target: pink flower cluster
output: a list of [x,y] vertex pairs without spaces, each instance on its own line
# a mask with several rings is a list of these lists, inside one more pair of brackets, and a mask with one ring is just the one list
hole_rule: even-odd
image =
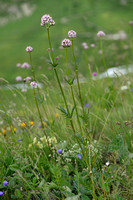
[[21,68],[25,68],[26,69],[30,68],[30,65],[26,62],[22,64],[21,67]]
[[45,24],[50,24],[48,25],[52,26],[56,23],[55,22],[49,14],[46,14],[42,16],[41,21],[41,26],[45,26]]
[[19,68],[20,66],[21,68],[21,64],[19,63],[17,63],[16,66],[17,67]]
[[102,31],[99,31],[97,34],[98,37],[104,37],[105,35],[106,34]]
[[63,47],[70,47],[72,44],[70,40],[68,39],[64,39],[61,44]]
[[87,43],[83,42],[82,45],[85,50],[89,49],[88,48],[88,47]]
[[68,37],[71,38],[76,38],[76,32],[74,30],[70,30],[68,33]]
[[22,77],[21,76],[17,76],[16,79],[17,82],[22,81]]
[[133,26],[133,21],[129,21],[129,25]]
[[30,83],[31,87],[36,88],[37,88],[38,84],[34,81]]
[[30,46],[27,46],[26,48],[26,52],[32,52],[33,50],[34,49]]

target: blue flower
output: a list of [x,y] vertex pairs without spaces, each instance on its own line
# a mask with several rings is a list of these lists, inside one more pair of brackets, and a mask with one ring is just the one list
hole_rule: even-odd
[[3,186],[7,186],[8,185],[8,181],[4,180],[6,181],[3,181]]
[[22,141],[22,139],[18,139],[18,141]]
[[77,155],[80,160],[82,158],[80,154]]
[[89,103],[87,103],[86,102],[85,107],[89,107]]
[[62,149],[58,149],[58,153],[61,154],[62,153]]
[[4,195],[3,194],[2,190],[1,192],[0,190],[0,196]]

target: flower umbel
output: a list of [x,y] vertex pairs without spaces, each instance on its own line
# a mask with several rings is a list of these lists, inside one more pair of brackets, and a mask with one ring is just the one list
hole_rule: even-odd
[[46,14],[42,16],[41,21],[41,26],[45,26],[47,23],[49,26],[53,26],[55,23],[55,22],[49,14]]
[[102,31],[99,31],[97,34],[98,37],[104,37],[105,35],[106,34]]
[[64,39],[61,44],[62,44],[63,47],[70,47],[72,44],[70,40],[68,39]]
[[26,48],[26,52],[32,52],[33,50],[34,49],[30,46],[27,46]]
[[71,38],[76,38],[76,32],[74,30],[70,30],[68,33],[68,37]]
[[29,84],[34,88],[37,88],[38,84],[34,81]]

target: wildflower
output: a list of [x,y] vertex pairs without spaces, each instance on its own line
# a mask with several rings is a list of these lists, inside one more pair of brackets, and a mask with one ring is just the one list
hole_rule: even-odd
[[56,60],[59,60],[59,57],[57,55]]
[[46,129],[48,126],[47,122],[44,121],[43,124]]
[[19,81],[22,81],[22,77],[21,76],[17,76],[16,79],[17,83]]
[[12,129],[15,131],[13,132],[16,132],[16,128]]
[[86,102],[85,107],[89,107],[89,103],[87,103]]
[[55,114],[56,118],[59,118],[59,114],[57,113]]
[[4,180],[6,181],[3,181],[3,186],[7,186],[8,185],[8,181]]
[[45,26],[45,24],[47,24],[51,26],[52,26],[56,23],[55,22],[49,14],[46,14],[42,16],[41,21],[41,26]]
[[22,139],[18,139],[18,141],[22,141]]
[[81,155],[79,154],[77,155],[79,159],[81,159]]
[[82,45],[85,50],[89,49],[88,48],[88,47],[87,43],[83,42]]
[[27,147],[31,148],[32,146],[32,144],[28,144],[30,145]]
[[35,144],[37,142],[37,138],[35,137],[33,140],[33,144]]
[[129,21],[129,25],[133,26],[133,21]]
[[68,33],[68,37],[71,38],[76,38],[76,32],[74,30],[70,30]]
[[129,89],[129,86],[125,85],[123,86],[121,86],[121,90],[125,90]]
[[106,35],[105,34],[103,31],[99,31],[97,34],[98,37],[102,37]]
[[4,134],[2,135],[6,135],[6,129],[3,129],[2,133]]
[[34,124],[34,123],[35,122],[31,121],[29,122],[32,127]]
[[70,40],[68,39],[64,39],[61,44],[63,47],[70,47],[72,44]]
[[93,72],[92,74],[93,76],[97,76],[97,72]]
[[61,154],[62,153],[62,149],[58,149],[58,153]]
[[16,66],[17,67],[19,68],[20,66],[21,68],[21,64],[19,63],[17,63]]
[[8,128],[9,133],[11,130],[11,128]]
[[105,163],[107,167],[108,166],[109,166],[109,161]]
[[30,46],[27,46],[26,48],[26,52],[32,52],[33,50],[34,49]]
[[0,190],[0,196],[4,195],[3,194],[2,190],[1,192]]
[[21,68],[25,68],[26,69],[30,68],[30,65],[26,62],[24,62],[21,66]]
[[28,89],[24,88],[20,91],[24,93],[25,92],[27,92],[27,90]]
[[26,127],[26,123],[24,122],[22,122],[21,125],[21,127]]
[[30,83],[31,86],[35,88],[37,88],[38,84],[34,81]]
[[43,148],[43,144],[40,143],[40,140],[37,144],[37,145],[41,150]]
[[95,44],[93,44],[89,45],[93,48],[95,47]]
[[31,77],[26,77],[25,80],[27,81],[31,81]]

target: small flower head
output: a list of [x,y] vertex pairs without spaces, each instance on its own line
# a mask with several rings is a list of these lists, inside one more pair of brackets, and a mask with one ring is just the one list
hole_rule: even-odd
[[17,63],[16,66],[17,67],[19,68],[20,66],[21,68],[21,64],[19,63]]
[[58,153],[61,154],[62,153],[62,149],[58,149]]
[[21,76],[17,76],[16,79],[17,83],[19,81],[22,81],[22,77]]
[[90,46],[93,48],[95,47],[95,44],[92,43]]
[[129,25],[133,26],[133,21],[129,21]]
[[31,121],[29,122],[32,127],[34,124],[34,123],[35,122]]
[[26,82],[31,81],[31,77],[27,77],[25,78]]
[[8,181],[4,180],[6,181],[3,181],[3,186],[7,186],[8,185]]
[[25,68],[26,69],[30,68],[30,65],[29,64],[25,62],[25,64],[24,62],[21,66],[21,68]]
[[6,130],[5,127],[2,131],[3,135],[6,135]]
[[33,50],[34,49],[30,46],[27,46],[26,48],[26,52],[32,52]]
[[104,37],[105,35],[106,34],[102,31],[99,31],[97,34],[98,37]]
[[74,30],[70,30],[68,33],[68,37],[71,38],[76,38],[76,32]]
[[20,91],[24,93],[28,91],[26,90],[28,89],[24,88]]
[[82,158],[80,154],[77,155],[77,156],[80,160]]
[[51,26],[55,25],[55,22],[49,14],[46,14],[42,16],[41,21],[41,25],[42,27],[46,25],[47,23],[50,27]]
[[59,57],[57,55],[56,60],[59,60]]
[[3,194],[2,190],[1,192],[0,190],[0,196],[4,195]]
[[85,106],[86,107],[88,108],[89,107],[89,103],[86,103]]
[[109,162],[110,161],[106,162],[106,166],[109,166]]
[[31,87],[36,88],[37,88],[38,84],[34,81],[30,83]]
[[61,44],[63,47],[70,47],[72,44],[70,40],[68,39],[64,39]]
[[18,139],[18,141],[22,141],[22,139]]
[[87,43],[83,42],[82,45],[85,50],[89,49],[88,48],[88,47]]
[[59,114],[57,112],[55,115],[56,118],[59,118]]
[[23,128],[26,127],[26,123],[24,122],[23,122],[19,125]]
[[93,76],[97,76],[97,72],[93,72],[92,74]]

